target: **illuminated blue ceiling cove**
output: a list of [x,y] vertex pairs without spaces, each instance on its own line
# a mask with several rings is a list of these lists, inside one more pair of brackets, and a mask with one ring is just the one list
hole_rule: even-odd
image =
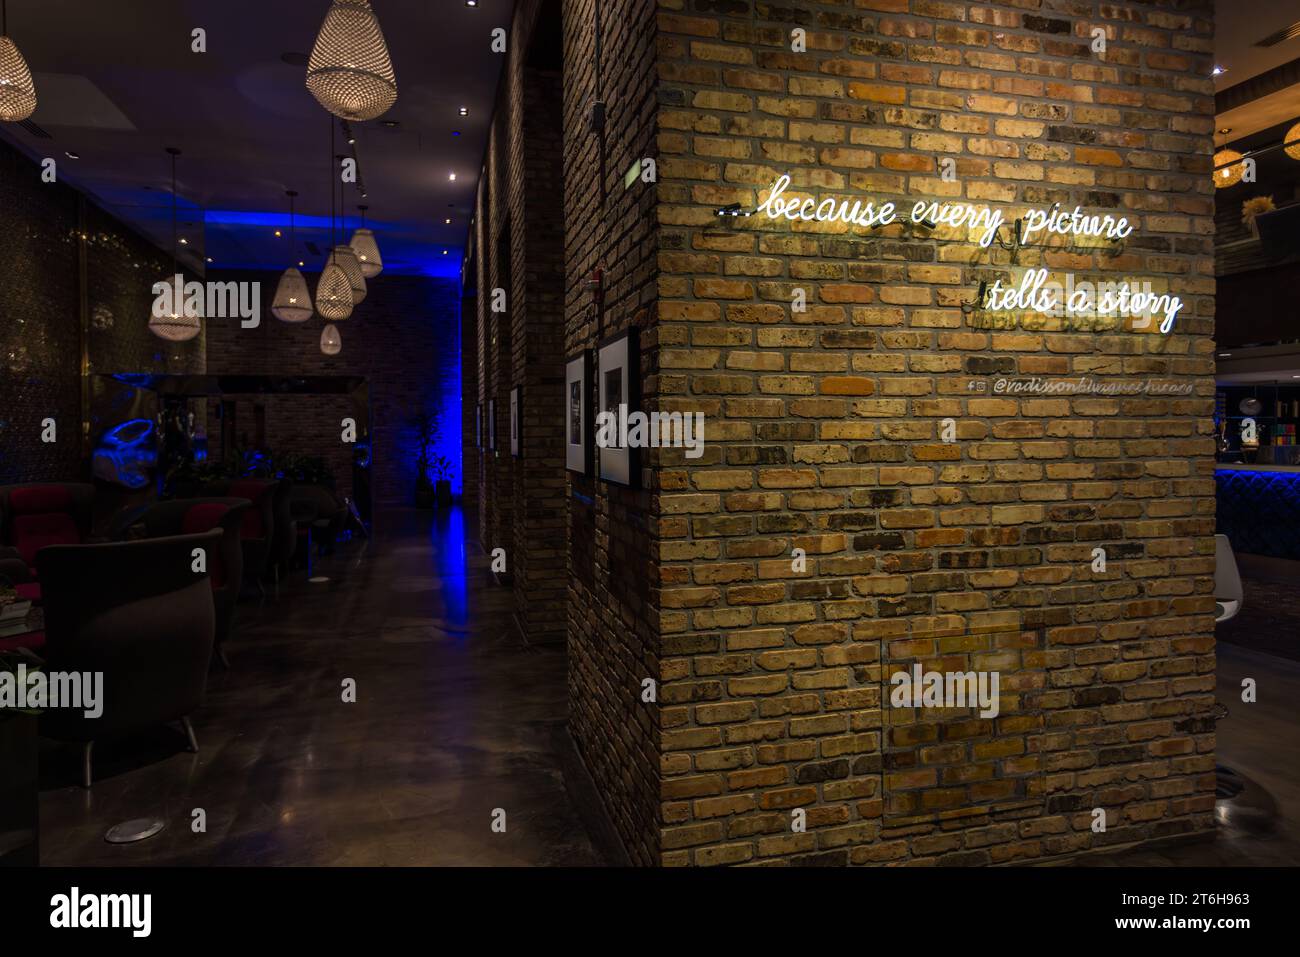
[[[10,25],[34,74],[39,94],[33,129],[0,123],[0,135],[36,161],[56,158],[58,180],[80,189],[166,250],[171,247],[170,166],[164,147],[180,148],[177,176],[182,259],[194,267],[278,269],[303,260],[305,270],[320,269],[328,251],[331,205],[347,215],[337,232],[343,242],[359,224],[358,204],[368,204],[367,223],[375,231],[388,274],[459,277],[503,57],[489,51],[488,29],[510,21],[514,0],[481,0],[473,7],[447,0],[387,0],[377,9],[398,77],[398,102],[379,120],[351,124],[352,144],[336,124],[331,151],[331,119],[305,88],[305,63],[330,0],[267,3],[263,0],[130,0],[131,16],[122,16],[122,3],[44,0],[9,5]],[[356,154],[362,182],[346,184],[340,198],[333,156]],[[297,249],[289,246],[287,190],[297,191]],[[190,50],[190,30],[198,24],[207,31],[207,53]]]

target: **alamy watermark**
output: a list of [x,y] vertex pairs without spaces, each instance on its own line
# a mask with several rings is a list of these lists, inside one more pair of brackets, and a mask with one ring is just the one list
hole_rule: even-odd
[[207,318],[238,318],[242,329],[257,328],[260,324],[262,295],[260,282],[214,282],[185,281],[183,275],[178,273],[172,278],[154,283],[152,290],[155,297],[152,308],[153,316],[160,319],[181,314],[198,315]]
[[102,672],[47,672],[37,668],[29,669],[26,664],[20,663],[12,671],[0,668],[0,710],[41,710],[66,709],[81,710],[86,719],[97,719],[103,715],[103,684],[104,676]]
[[703,454],[704,434],[704,414],[700,412],[629,412],[625,404],[620,404],[616,411],[608,410],[599,412],[596,417],[596,445],[603,449],[640,448],[684,448],[686,459],[697,459]]
[[957,672],[925,671],[920,663],[915,663],[909,671],[898,671],[891,675],[890,682],[894,687],[890,694],[890,704],[896,708],[951,708],[978,707],[980,718],[995,718],[999,713],[1000,707],[999,698],[1000,672],[971,671]]

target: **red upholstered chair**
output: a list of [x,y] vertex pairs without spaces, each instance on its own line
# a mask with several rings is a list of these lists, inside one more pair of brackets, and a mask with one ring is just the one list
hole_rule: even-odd
[[258,583],[259,587],[269,565],[276,528],[275,509],[277,491],[281,483],[272,480],[254,479],[239,479],[212,483],[206,488],[207,495],[245,499],[252,506],[242,514],[240,537],[243,556],[243,576]]
[[0,558],[11,568],[14,558],[24,562],[31,576],[35,577],[36,555],[42,548],[52,545],[85,543],[89,538],[93,513],[94,489],[92,485],[76,483],[32,483],[0,487]]
[[223,645],[233,633],[237,599],[242,578],[243,553],[240,535],[250,504],[245,498],[216,498],[175,499],[153,504],[137,517],[133,523],[122,530],[123,537],[131,538],[134,529],[142,528],[146,538],[196,534],[220,527],[224,532],[219,548],[207,556],[208,572],[212,587],[216,618],[214,654],[221,663],[228,666]]

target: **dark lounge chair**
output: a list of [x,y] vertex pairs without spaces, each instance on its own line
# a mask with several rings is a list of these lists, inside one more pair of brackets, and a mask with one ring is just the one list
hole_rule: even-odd
[[151,505],[126,528],[124,537],[133,538],[132,531],[143,529],[144,537],[151,539],[204,532],[219,527],[223,532],[220,548],[207,557],[216,615],[216,626],[214,654],[223,665],[229,666],[223,647],[232,634],[239,590],[242,579],[243,557],[240,535],[244,514],[251,506],[248,500],[240,498],[196,498],[168,500]]
[[216,528],[204,533],[121,543],[86,545],[53,545],[41,550],[37,561],[43,596],[46,642],[43,650],[48,672],[103,673],[102,715],[88,719],[80,708],[47,709],[40,717],[40,733],[59,739],[83,744],[83,786],[91,787],[91,755],[94,741],[127,735],[171,720],[182,723],[192,752],[198,747],[189,718],[201,703],[214,643],[215,611],[209,574],[193,572],[193,549],[204,548],[210,556],[219,551],[224,532]]
[[276,499],[284,494],[281,482],[261,479],[235,479],[210,483],[205,490],[207,496],[247,499],[252,506],[243,513],[240,535],[243,558],[243,577],[256,582],[261,590],[261,582],[270,564],[276,533],[277,520],[287,521],[287,507],[283,519],[277,514],[280,504]]
[[57,544],[79,544],[89,540],[92,522],[95,490],[92,485],[77,483],[30,483],[0,487],[0,562],[4,563],[3,573],[12,580],[18,580],[22,573],[17,563],[21,562],[26,568],[28,577],[36,575],[36,553],[44,547]]

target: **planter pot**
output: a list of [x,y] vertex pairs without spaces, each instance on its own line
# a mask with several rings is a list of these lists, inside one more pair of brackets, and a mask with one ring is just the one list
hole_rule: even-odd
[[438,507],[443,508],[450,507],[452,501],[451,484],[449,480],[437,480],[436,485],[435,497]]
[[0,713],[0,767],[5,771],[0,776],[0,866],[35,866],[39,863],[38,840],[37,717],[14,713]]

